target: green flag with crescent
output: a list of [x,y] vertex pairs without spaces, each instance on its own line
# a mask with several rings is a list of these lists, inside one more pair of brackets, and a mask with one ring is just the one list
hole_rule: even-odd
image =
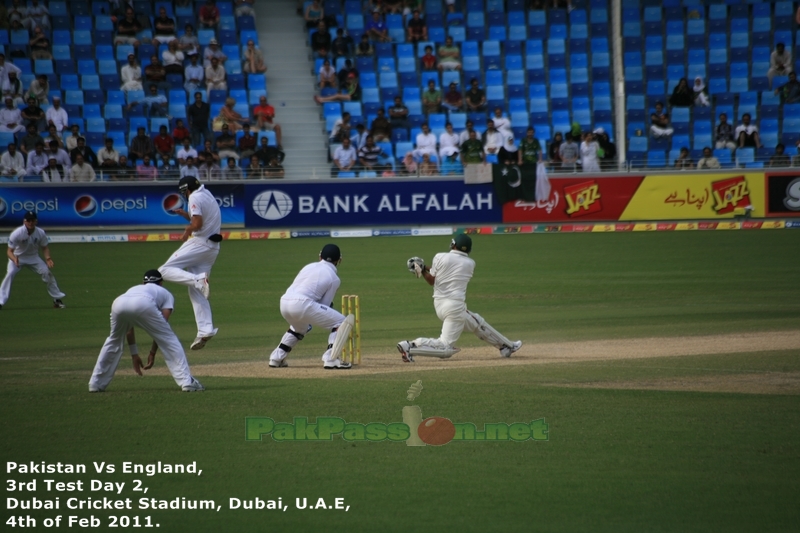
[[493,164],[492,168],[493,184],[498,203],[503,204],[509,201],[516,200],[535,201],[536,179],[536,165],[531,164],[525,165],[515,165]]

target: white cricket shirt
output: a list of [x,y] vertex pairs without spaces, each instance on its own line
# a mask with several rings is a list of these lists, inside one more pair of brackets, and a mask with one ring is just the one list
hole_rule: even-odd
[[145,297],[153,300],[159,311],[166,309],[174,309],[174,297],[170,292],[161,286],[153,283],[148,283],[132,287],[127,292],[120,296],[120,298],[130,298]]
[[191,193],[189,200],[189,210],[190,216],[198,215],[203,217],[203,225],[200,230],[193,232],[193,237],[200,238],[206,241],[211,235],[220,233],[221,225],[221,212],[218,203],[212,194],[202,184],[198,189]]
[[435,277],[433,299],[447,299],[461,301],[465,301],[467,286],[474,272],[475,262],[466,253],[452,249],[449,253],[438,253],[434,258],[430,270],[430,274]]
[[39,248],[44,247],[48,245],[48,239],[45,232],[37,226],[29,236],[26,226],[21,226],[13,231],[10,235],[8,243],[8,247],[12,249],[15,256],[19,257],[26,256],[34,256],[38,255]]
[[340,285],[336,266],[327,261],[320,261],[306,265],[299,273],[282,298],[294,300],[310,300],[328,306],[332,303],[336,292]]

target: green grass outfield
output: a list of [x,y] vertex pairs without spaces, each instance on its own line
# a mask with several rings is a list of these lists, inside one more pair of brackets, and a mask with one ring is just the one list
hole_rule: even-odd
[[[86,464],[87,475],[5,473],[4,482],[38,480],[37,492],[5,492],[5,498],[60,499],[60,511],[9,511],[4,500],[2,519],[28,514],[42,531],[45,517],[96,516],[105,531],[110,515],[149,517],[163,531],[800,531],[800,398],[796,391],[754,394],[615,387],[620,382],[755,375],[790,378],[800,372],[800,348],[768,351],[758,345],[738,353],[509,366],[489,347],[485,354],[496,366],[423,371],[406,364],[406,372],[311,379],[204,378],[205,394],[181,394],[169,376],[117,376],[105,394],[88,394],[87,381],[108,329],[110,302],[169,256],[177,243],[52,244],[56,275],[66,295],[66,310],[53,310],[42,282],[28,270],[17,275],[10,300],[0,313],[0,390],[3,465],[8,461]],[[800,329],[800,231],[767,231],[475,236],[473,255],[478,265],[468,293],[468,304],[506,335],[530,345],[561,342],[794,331]],[[286,327],[278,312],[278,299],[300,267],[315,259],[325,240],[299,239],[282,241],[225,241],[212,276],[212,306],[220,333],[202,352],[189,352],[190,365],[266,360]],[[341,292],[361,295],[364,352],[401,362],[393,345],[405,338],[439,335],[428,286],[405,271],[405,259],[416,254],[428,260],[448,247],[448,237],[342,239]],[[333,416],[364,424],[401,422],[402,407],[415,403],[424,415],[478,424],[547,421],[550,439],[536,442],[453,442],[441,447],[407,447],[403,442],[282,442],[245,440],[245,416],[261,416],[288,423],[295,417]],[[133,498],[134,508],[142,494],[131,489],[133,479],[141,479],[150,499],[213,499],[223,510],[75,511],[65,509],[67,498]],[[169,475],[93,474],[93,463],[198,463],[203,476]],[[97,492],[46,492],[42,480],[127,482],[121,494]],[[172,324],[186,347],[196,334],[191,308],[183,287],[166,285],[177,297]],[[292,361],[318,362],[328,335],[316,329],[292,352]],[[229,498],[282,499],[288,511],[227,510]],[[350,511],[295,509],[295,499],[343,498]],[[425,389],[415,402],[406,401],[406,389],[419,378]],[[462,347],[481,347],[477,338],[464,336]],[[611,388],[568,386],[607,383]],[[144,334],[138,343],[146,353]]]

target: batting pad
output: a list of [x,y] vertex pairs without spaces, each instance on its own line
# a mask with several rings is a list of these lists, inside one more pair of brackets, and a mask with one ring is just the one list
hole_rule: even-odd
[[331,360],[340,358],[343,350],[348,340],[349,335],[355,324],[355,316],[351,314],[346,316],[344,321],[338,326],[332,348],[331,355]]
[[444,359],[449,358],[461,349],[452,347],[444,348],[436,348],[425,346],[414,346],[410,348],[408,353],[413,356],[435,357]]
[[501,334],[490,325],[479,315],[468,310],[466,313],[465,329],[475,334],[478,338],[499,349],[505,346],[512,346],[513,342]]

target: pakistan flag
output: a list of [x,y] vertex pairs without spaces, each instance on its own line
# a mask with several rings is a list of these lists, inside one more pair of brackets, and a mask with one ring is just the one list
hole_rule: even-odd
[[535,201],[536,179],[536,165],[512,165],[494,164],[492,167],[493,184],[498,203],[503,204],[509,201],[516,200]]

